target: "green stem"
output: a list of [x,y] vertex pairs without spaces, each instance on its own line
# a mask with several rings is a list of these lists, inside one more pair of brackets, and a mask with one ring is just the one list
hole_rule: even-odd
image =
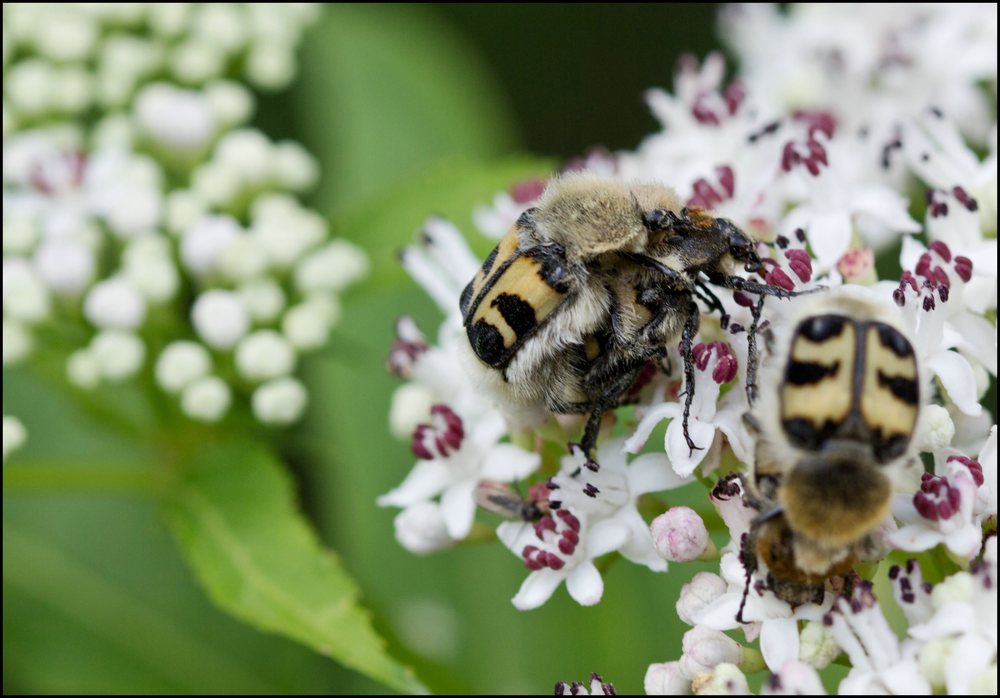
[[163,472],[147,468],[105,467],[88,467],[53,465],[12,464],[3,466],[4,489],[47,491],[93,491],[156,495],[164,493],[169,485],[169,479]]

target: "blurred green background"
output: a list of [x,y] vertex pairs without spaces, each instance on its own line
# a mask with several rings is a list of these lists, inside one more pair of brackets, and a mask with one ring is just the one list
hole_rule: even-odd
[[[640,692],[647,664],[679,657],[683,627],[673,608],[680,586],[705,565],[676,566],[665,576],[621,562],[607,571],[605,600],[595,608],[580,608],[561,589],[543,609],[521,614],[509,602],[527,572],[500,544],[466,546],[429,558],[414,557],[396,544],[391,526],[395,511],[375,508],[374,498],[397,484],[414,463],[408,445],[388,437],[386,417],[391,393],[398,383],[383,368],[396,316],[412,313],[432,337],[440,314],[396,265],[395,255],[430,213],[446,214],[472,238],[471,209],[522,177],[543,173],[594,145],[630,149],[657,127],[641,99],[649,86],[669,87],[675,61],[684,52],[703,55],[716,46],[713,6],[459,6],[330,6],[305,38],[299,78],[287,92],[263,97],[256,123],[271,136],[296,138],[319,158],[325,175],[308,203],[331,217],[336,232],[366,247],[373,259],[373,276],[345,298],[344,315],[328,350],[305,365],[313,402],[307,423],[280,437],[281,455],[294,471],[301,503],[325,542],[340,553],[395,656],[412,665],[433,692],[547,693],[557,680],[582,680],[596,670],[623,692]],[[95,484],[63,478],[57,487],[25,471],[4,471],[4,692],[215,692],[378,693],[385,688],[287,640],[255,631],[215,609],[193,579],[163,524],[157,496],[118,471],[113,483]],[[142,468],[146,447],[115,437],[101,422],[82,416],[38,372],[5,370],[4,399],[29,429],[29,444],[17,458]],[[484,254],[490,243],[476,238],[477,251]]]

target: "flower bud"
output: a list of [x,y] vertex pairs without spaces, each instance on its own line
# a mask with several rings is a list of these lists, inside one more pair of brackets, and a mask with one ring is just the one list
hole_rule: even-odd
[[62,239],[46,240],[36,251],[34,257],[35,264],[41,278],[55,293],[72,296],[81,292],[93,279],[95,268],[94,254],[86,245],[79,241]]
[[707,530],[699,515],[688,507],[678,506],[655,518],[651,524],[650,529],[657,552],[668,561],[682,562],[696,559],[704,553],[710,542]]
[[95,336],[91,342],[89,349],[90,354],[96,362],[102,377],[112,381],[119,381],[127,379],[136,374],[141,368],[145,359],[145,345],[139,337],[129,332],[118,330],[104,330]]
[[172,393],[179,392],[196,380],[205,376],[211,371],[212,365],[211,357],[203,345],[195,342],[182,340],[173,342],[164,349],[156,363],[155,376],[158,384],[166,391]]
[[81,389],[88,390],[95,388],[100,383],[101,375],[101,368],[90,349],[81,349],[74,352],[68,357],[66,367],[67,378],[71,384]]
[[198,91],[181,89],[165,83],[156,83],[147,86],[138,93],[135,102],[135,116],[139,129],[146,137],[171,150],[186,153],[197,153],[207,146],[217,129],[211,108],[204,96]]
[[392,398],[389,415],[390,432],[399,440],[408,440],[419,424],[429,422],[431,417],[431,408],[437,400],[432,390],[422,383],[416,382],[409,382],[398,387],[395,391]]
[[47,288],[32,267],[26,260],[19,258],[3,260],[3,308],[5,316],[29,324],[41,322],[50,315],[50,298]]
[[675,661],[666,663],[652,664],[648,667],[644,680],[644,690],[647,695],[688,695],[692,694],[691,685],[691,678],[681,668],[680,662]]
[[186,268],[196,275],[206,275],[215,271],[223,253],[231,242],[242,234],[241,229],[236,220],[226,215],[208,215],[201,218],[184,232],[180,246],[180,257]]
[[961,571],[950,576],[934,586],[930,596],[934,610],[938,610],[947,604],[955,602],[962,603],[968,603],[972,601],[975,582],[971,574]]
[[252,382],[259,382],[287,375],[294,369],[296,358],[295,353],[288,341],[280,334],[272,330],[260,330],[249,335],[240,341],[236,348],[235,355],[236,366],[242,377]]
[[713,671],[698,674],[692,680],[692,689],[695,695],[747,695],[751,693],[744,674],[734,664],[723,663],[716,666]]
[[955,434],[955,426],[948,412],[944,407],[934,404],[927,404],[921,409],[920,424],[916,432],[918,450],[922,452],[932,452],[950,445]]
[[18,449],[22,448],[27,439],[27,432],[20,420],[13,416],[3,415],[3,462],[5,463],[9,455]]
[[821,622],[809,621],[802,631],[800,637],[799,660],[817,669],[824,669],[840,655],[841,649],[825,625]]
[[324,291],[338,292],[367,275],[369,267],[368,258],[360,248],[344,240],[335,240],[302,260],[295,271],[295,282],[298,289],[305,294]]
[[955,642],[953,638],[932,638],[919,650],[918,661],[920,672],[927,680],[931,684],[932,688],[940,690],[945,688],[946,682],[946,668]]
[[439,505],[435,502],[425,501],[411,505],[398,514],[394,521],[395,534],[398,542],[406,549],[414,554],[425,555],[451,547],[455,542],[448,534]]
[[322,347],[326,342],[332,325],[331,316],[339,313],[339,308],[332,312],[322,302],[306,301],[290,308],[282,319],[282,331],[294,347],[302,351],[310,351]]
[[677,613],[680,619],[689,625],[695,625],[693,617],[705,607],[727,592],[727,584],[720,576],[707,572],[699,572],[686,584],[682,588],[676,606]]
[[241,285],[237,291],[247,310],[255,322],[262,323],[269,323],[275,320],[284,308],[286,300],[285,295],[279,284],[270,278],[261,278]]
[[31,351],[33,344],[31,335],[21,323],[3,318],[3,366],[12,365],[24,359]]
[[250,324],[250,317],[244,304],[235,293],[221,290],[211,290],[200,295],[192,305],[192,322],[200,337],[213,348],[224,350],[232,347],[246,334]]
[[725,663],[739,665],[742,649],[740,644],[722,632],[701,626],[697,626],[685,633],[682,641],[683,655],[680,661],[686,672],[692,676],[701,672],[710,671],[719,664]]
[[279,426],[287,425],[297,421],[304,411],[307,401],[307,393],[301,382],[294,378],[286,377],[271,381],[262,385],[254,391],[252,398],[252,407],[254,414],[262,423]]
[[145,318],[146,306],[144,299],[134,287],[122,277],[112,277],[93,286],[86,296],[84,303],[84,314],[94,326],[104,329],[131,330],[140,326]]
[[189,417],[197,421],[210,422],[215,422],[222,418],[230,406],[231,398],[231,392],[229,386],[220,378],[213,376],[206,376],[195,381],[185,388],[181,396],[181,409]]

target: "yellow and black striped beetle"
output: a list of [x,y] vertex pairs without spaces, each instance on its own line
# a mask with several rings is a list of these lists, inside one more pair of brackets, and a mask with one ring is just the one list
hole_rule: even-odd
[[679,340],[688,387],[683,420],[689,448],[696,449],[686,429],[693,392],[692,341],[699,327],[700,311],[694,299],[701,298],[711,310],[723,308],[709,284],[760,295],[788,297],[795,293],[735,275],[738,265],[752,273],[762,269],[755,241],[725,219],[714,218],[702,209],[683,207],[673,190],[658,184],[624,182],[584,173],[567,173],[551,181],[535,207],[525,212],[491,253],[461,296],[460,306],[474,366],[480,373],[481,383],[498,397],[498,402],[514,420],[530,421],[545,412],[590,415],[581,443],[588,453],[595,445],[603,413],[619,405],[644,367],[666,355],[668,345]]

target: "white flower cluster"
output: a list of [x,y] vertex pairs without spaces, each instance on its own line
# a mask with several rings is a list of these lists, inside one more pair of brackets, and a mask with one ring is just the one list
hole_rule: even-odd
[[[858,578],[842,597],[828,591],[822,603],[793,606],[774,595],[760,572],[749,578],[740,555],[740,542],[758,512],[746,505],[738,478],[723,477],[710,496],[732,537],[721,552],[721,574],[700,573],[683,591],[676,610],[690,626],[681,660],[650,666],[645,685],[649,693],[749,693],[745,673],[770,669],[767,693],[823,692],[817,671],[845,652],[853,668],[840,687],[842,693],[996,692],[996,542],[983,536],[996,527],[996,428],[981,401],[997,375],[996,312],[997,303],[996,6],[886,6],[736,7],[725,11],[723,26],[743,68],[727,85],[721,56],[682,62],[673,94],[654,89],[647,97],[663,128],[630,153],[594,154],[573,166],[627,181],[656,181],[672,187],[688,205],[707,208],[758,238],[765,282],[791,291],[838,287],[885,307],[913,337],[919,365],[933,387],[915,436],[916,446],[935,461],[935,469],[898,486],[892,512],[876,536],[887,551],[927,551],[954,573],[930,589],[914,564],[889,571],[909,626],[901,643],[889,629],[868,582]],[[691,449],[681,427],[683,379],[655,375],[642,387],[628,439],[602,441],[595,461],[573,447],[560,461],[550,453],[584,428],[575,416],[520,415],[503,425],[497,406],[462,369],[464,334],[456,300],[478,267],[456,229],[437,220],[429,222],[421,244],[406,251],[403,264],[447,314],[434,345],[407,319],[401,322],[389,364],[407,382],[395,395],[390,417],[395,434],[411,434],[417,465],[401,487],[382,498],[380,504],[408,507],[396,520],[397,537],[407,548],[426,554],[468,535],[475,505],[521,520],[500,524],[497,535],[530,571],[513,603],[522,610],[542,605],[562,581],[580,604],[598,603],[604,586],[592,559],[614,551],[653,570],[715,553],[699,517],[690,509],[673,508],[647,528],[636,508],[640,496],[694,481],[708,482],[753,463],[754,439],[741,418],[746,411],[747,330],[754,321],[745,294],[722,292],[723,318],[706,305],[696,346],[689,434],[704,449]],[[475,212],[475,222],[489,238],[498,239],[544,191],[544,182],[525,182]],[[902,275],[879,281],[875,254],[897,255]],[[780,324],[792,303],[767,302],[763,322]],[[491,456],[506,434],[514,443],[502,469]],[[647,443],[658,423],[668,419],[663,448]],[[724,633],[740,628],[745,646]]]
[[247,124],[255,99],[248,87],[279,88],[292,79],[295,47],[317,8],[284,4],[194,4],[172,5],[4,5],[3,308],[4,366],[42,352],[64,357],[68,381],[83,390],[148,374],[191,420],[217,422],[242,398],[261,423],[286,426],[301,417],[309,396],[294,374],[300,355],[323,347],[340,314],[339,293],[367,274],[368,260],[358,247],[329,237],[326,221],[295,198],[317,180],[317,163],[298,143],[273,141]]

